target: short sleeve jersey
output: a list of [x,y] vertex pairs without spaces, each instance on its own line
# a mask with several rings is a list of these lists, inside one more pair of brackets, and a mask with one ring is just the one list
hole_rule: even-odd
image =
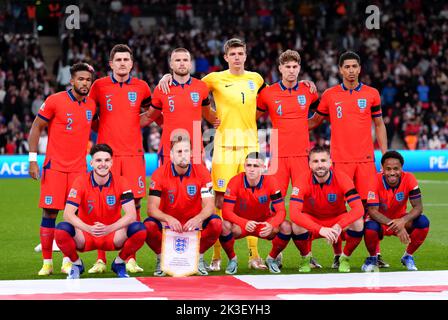
[[146,82],[130,76],[127,81],[120,83],[112,75],[96,80],[93,84],[90,91],[90,97],[94,99],[99,109],[99,118],[98,143],[107,143],[114,150],[114,155],[123,156],[133,156],[144,154],[140,124],[141,105],[147,105],[151,98],[150,88]]
[[48,122],[48,142],[45,160],[44,167],[63,172],[79,172],[86,171],[86,164],[87,146],[90,136],[92,119],[95,114],[96,109],[94,101],[88,97],[79,102],[70,90],[51,95],[45,101],[40,108],[37,116]]
[[205,83],[200,80],[191,77],[185,84],[181,84],[174,80],[169,93],[165,94],[159,89],[155,89],[152,98],[152,107],[163,112],[164,124],[161,142],[161,150],[164,156],[169,156],[170,148],[171,134],[179,129],[187,130],[194,147],[194,144],[199,142],[202,150],[202,135],[201,130],[202,110],[202,106],[208,106],[210,103],[208,96],[209,91]]
[[322,96],[317,111],[318,114],[329,117],[331,125],[331,153],[332,159],[336,162],[369,162],[374,161],[374,151],[372,135],[372,118],[378,117],[382,117],[380,96],[378,91],[374,88],[361,83],[356,88],[352,90],[347,89],[343,83],[326,90]]
[[[309,152],[308,113],[310,105],[319,99],[317,93],[311,93],[307,87],[298,83],[292,88],[286,88],[281,81],[262,90],[259,95],[257,101],[257,108],[261,111],[268,111],[272,122],[273,128],[278,130],[278,157],[303,156],[307,156]],[[271,142],[271,151],[272,149],[272,140]]]
[[276,181],[274,177],[270,176],[262,175],[260,181],[255,187],[251,187],[244,172],[242,172],[233,177],[229,182],[224,197],[224,202],[230,203],[234,204],[234,212],[236,215],[248,220],[264,222],[276,214],[271,209],[271,204],[283,203],[284,201]]
[[210,173],[204,165],[200,164],[190,164],[187,171],[184,175],[180,175],[176,172],[174,164],[169,162],[156,169],[152,176],[149,194],[151,196],[157,196],[161,198],[159,209],[163,212],[174,217],[184,224],[190,219],[200,213],[202,209],[202,198],[211,197],[212,183]]
[[215,147],[220,146],[238,146],[245,147],[258,145],[258,138],[256,120],[256,101],[258,92],[265,86],[263,78],[256,72],[245,71],[242,75],[232,75],[229,70],[219,72],[213,72],[202,78],[208,88],[212,93],[216,106],[217,115],[221,122],[216,132],[214,140]]
[[78,217],[87,224],[92,225],[97,221],[107,225],[112,224],[121,218],[121,211],[122,205],[133,200],[132,190],[124,176],[117,179],[111,174],[106,184],[102,186],[97,185],[92,172],[82,175],[76,178],[71,188],[66,202],[78,207]]
[[303,203],[303,212],[307,213],[316,217],[324,220],[347,212],[346,206],[346,202],[349,203],[360,198],[355,188],[352,180],[345,173],[331,170],[329,179],[324,183],[320,184],[311,172],[304,174],[295,181],[293,185],[290,201],[297,201]]
[[421,192],[419,188],[418,183],[415,177],[412,173],[403,171],[399,184],[395,187],[390,187],[382,173],[377,173],[377,190],[369,191],[367,197],[367,202],[368,206],[379,206],[379,212],[391,219],[403,217],[406,213],[407,203],[408,199],[412,200],[421,198]]

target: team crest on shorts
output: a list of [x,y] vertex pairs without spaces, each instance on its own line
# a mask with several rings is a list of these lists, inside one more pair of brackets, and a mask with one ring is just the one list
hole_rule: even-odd
[[248,85],[250,89],[251,90],[255,90],[255,82],[254,84],[253,80],[248,80]]
[[225,179],[218,179],[217,182],[217,184],[219,188],[223,188],[225,184]]
[[89,120],[89,123],[92,119],[92,111],[90,110],[86,110],[86,116],[88,122]]
[[106,197],[106,203],[110,206],[111,206],[115,205],[116,201],[116,199],[114,195],[109,195],[107,196]]
[[404,200],[404,192],[400,192],[396,194],[396,199],[397,201],[401,201]]
[[187,185],[186,190],[187,188],[187,194],[190,196],[194,196],[196,194],[197,190],[197,189],[196,185]]
[[357,100],[358,104],[358,107],[361,109],[365,109],[367,106],[367,100],[365,99],[359,99]]
[[189,241],[188,237],[175,237],[173,244],[175,252],[181,254],[188,250]]
[[304,95],[298,95],[297,98],[299,104],[303,106],[304,105],[306,104],[306,96]]
[[53,197],[51,196],[45,196],[44,201],[46,205],[51,205],[53,201]]
[[198,92],[191,92],[190,95],[191,99],[193,102],[193,103],[197,104],[199,101],[200,97]]
[[330,203],[332,203],[336,201],[337,197],[337,195],[332,193],[331,193],[327,195],[327,198]]
[[268,201],[268,197],[265,195],[263,195],[258,198],[259,199],[259,203],[262,204],[266,203]]

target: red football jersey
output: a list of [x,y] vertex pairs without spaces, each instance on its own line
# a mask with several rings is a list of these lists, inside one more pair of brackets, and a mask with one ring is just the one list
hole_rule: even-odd
[[348,90],[343,83],[326,90],[322,96],[317,111],[320,115],[329,117],[331,125],[331,155],[334,162],[365,162],[374,161],[374,149],[371,129],[372,127],[372,118],[382,116],[381,109],[381,104],[379,92],[374,88],[361,83],[353,90]]
[[[233,177],[229,182],[224,197],[223,210],[222,208],[223,219],[237,224],[243,228],[249,220],[261,222],[269,222],[272,226],[277,227],[284,221],[286,214],[283,197],[274,177],[263,175],[256,187],[251,187],[248,182],[245,173],[243,172]],[[270,209],[272,204],[273,210]]]
[[90,91],[90,97],[96,101],[97,106],[99,106],[99,120],[98,139],[97,143],[107,143],[114,150],[114,155],[123,156],[129,156],[142,155],[144,152],[142,141],[142,136],[140,126],[140,115],[141,111],[140,107],[149,105],[151,97],[149,86],[145,81],[132,77],[120,84],[112,75],[96,80],[93,84]]
[[[300,220],[304,217],[299,213],[304,212],[323,220],[337,216],[347,212],[346,201],[352,209],[350,212],[351,216],[359,218],[363,216],[363,207],[360,197],[355,188],[352,180],[344,173],[331,170],[329,179],[324,183],[320,184],[311,172],[306,173],[300,177],[293,183],[293,187],[290,199],[290,218],[295,223],[301,225]],[[309,223],[311,231],[319,231],[320,227],[316,227],[314,223]]]
[[382,173],[377,173],[377,189],[374,191],[369,191],[367,198],[368,206],[379,206],[379,212],[391,219],[401,218],[406,214],[407,202],[409,198],[411,200],[421,198],[421,192],[419,188],[418,183],[415,177],[412,173],[403,171],[399,184],[394,188],[388,185],[385,178]]
[[308,113],[310,105],[319,99],[317,93],[312,94],[306,86],[298,84],[291,89],[286,88],[281,81],[280,81],[261,91],[257,98],[257,109],[261,111],[268,111],[272,122],[273,128],[278,130],[278,157],[303,156],[307,156],[309,152]]
[[[163,131],[161,139],[160,153],[166,156],[170,156],[170,141],[171,133],[177,129],[185,129],[188,133],[192,142],[192,147],[199,147],[202,151],[203,145],[201,129],[202,113],[202,106],[207,106],[211,103],[208,98],[209,91],[206,85],[203,81],[194,78],[190,78],[185,84],[181,84],[174,80],[169,93],[165,94],[159,89],[155,89],[152,99],[152,107],[162,111],[163,115]],[[197,131],[193,131],[193,124],[196,120]]]
[[106,225],[112,224],[121,218],[121,211],[122,205],[134,199],[132,193],[131,189],[127,181],[123,176],[116,179],[111,174],[107,183],[101,187],[94,181],[93,172],[82,175],[76,178],[71,188],[66,202],[78,207],[78,217],[87,224],[92,225],[96,222],[100,222]]
[[84,98],[81,103],[76,99],[71,90],[57,93],[49,96],[41,107],[37,116],[48,122],[48,141],[45,160],[44,167],[63,172],[75,172],[86,171],[86,164],[87,146],[89,139],[92,119],[95,114],[96,109],[94,101],[88,97]]
[[159,196],[161,200],[159,209],[164,213],[172,216],[179,220],[182,225],[190,219],[200,213],[202,209],[202,198],[207,197],[211,195],[210,191],[212,187],[212,183],[210,173],[204,165],[200,164],[190,164],[187,172],[183,175],[179,175],[176,171],[173,162],[168,162],[155,170],[152,176],[149,195],[154,196]]

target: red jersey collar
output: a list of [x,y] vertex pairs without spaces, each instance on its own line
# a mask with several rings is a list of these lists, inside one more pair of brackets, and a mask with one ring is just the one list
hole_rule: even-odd
[[[286,90],[291,88],[289,88],[288,88],[283,84],[281,80],[278,81],[280,87],[282,91]],[[298,80],[295,86],[290,89],[292,89],[292,90],[297,91],[299,86],[299,83]]]
[[191,173],[191,170],[192,166],[190,163],[189,166],[186,173],[183,175],[178,174],[176,170],[175,169],[174,163],[171,163],[171,167],[173,176],[187,176],[189,177]]
[[90,176],[90,180],[93,187],[99,187],[101,188],[105,186],[106,187],[110,187],[110,186],[112,179],[112,175],[111,171],[109,174],[109,178],[105,185],[100,186],[95,180],[94,177],[93,171],[91,171]]
[[[113,73],[110,73],[110,77],[113,83],[118,83],[123,84],[119,82],[114,78]],[[130,84],[131,78],[132,78],[130,74],[129,77],[125,82],[124,80],[124,83],[129,84]]]
[[76,98],[73,94],[72,89],[69,89],[66,91],[70,99],[74,102],[82,103],[80,102],[86,103],[86,98],[84,98],[80,101],[76,99]]
[[[359,92],[361,89],[361,88],[363,85],[360,81],[357,87],[352,90],[354,90]],[[344,85],[343,81],[341,84],[342,89],[345,91],[350,90]],[[350,91],[352,91],[351,89]]]

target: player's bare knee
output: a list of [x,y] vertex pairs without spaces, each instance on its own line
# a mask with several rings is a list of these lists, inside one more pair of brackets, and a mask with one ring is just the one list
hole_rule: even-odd
[[308,230],[294,223],[291,224],[292,229],[292,233],[296,235],[298,235],[303,234],[308,232]]
[[283,234],[288,235],[292,233],[292,229],[291,222],[285,220],[285,221],[282,222],[279,228],[279,231]]
[[221,210],[223,206],[224,197],[224,193],[222,192],[215,191],[215,207]]
[[242,234],[242,230],[239,225],[235,224],[232,224],[231,229],[231,231],[234,237],[237,238]]
[[363,231],[364,227],[364,222],[362,217],[354,222],[349,226],[349,229],[358,232]]
[[229,235],[232,231],[232,223],[231,223],[228,221],[223,220],[222,223],[222,230],[221,235],[225,236]]

